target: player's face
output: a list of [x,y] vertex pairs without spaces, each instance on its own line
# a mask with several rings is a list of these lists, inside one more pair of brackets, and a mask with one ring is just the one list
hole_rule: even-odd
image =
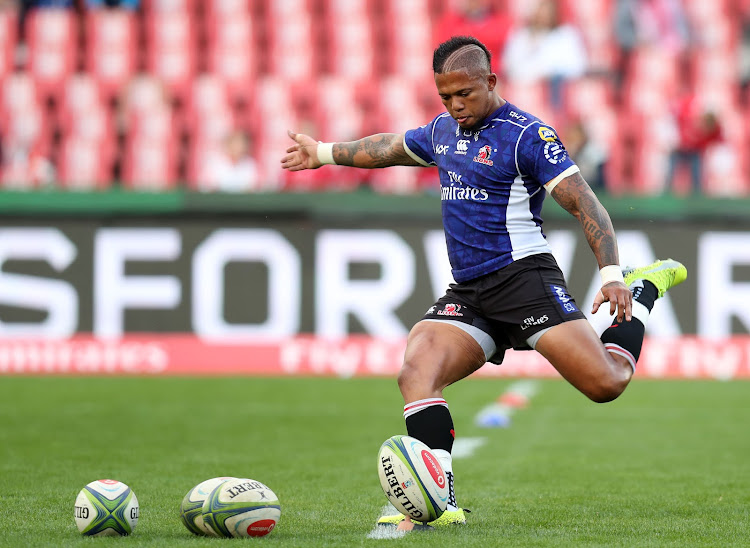
[[471,74],[466,71],[453,71],[434,75],[438,92],[447,111],[458,123],[461,128],[470,129],[481,123],[494,109],[496,95],[494,91],[497,80],[495,74],[483,75]]

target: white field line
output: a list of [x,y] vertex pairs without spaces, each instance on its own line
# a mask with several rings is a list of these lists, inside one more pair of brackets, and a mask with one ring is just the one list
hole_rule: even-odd
[[472,457],[476,450],[487,442],[487,437],[460,437],[455,440],[451,454],[453,459],[462,459]]

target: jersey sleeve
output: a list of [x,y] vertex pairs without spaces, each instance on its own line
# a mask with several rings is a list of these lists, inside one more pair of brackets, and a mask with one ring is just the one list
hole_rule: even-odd
[[578,171],[576,164],[570,157],[555,131],[552,127],[535,123],[526,128],[519,138],[516,154],[516,158],[519,174],[531,177],[541,185],[559,182],[559,175],[570,175]]
[[404,149],[409,156],[421,165],[427,167],[436,165],[433,143],[433,131],[437,119],[434,120],[428,124],[415,129],[408,130],[404,136]]

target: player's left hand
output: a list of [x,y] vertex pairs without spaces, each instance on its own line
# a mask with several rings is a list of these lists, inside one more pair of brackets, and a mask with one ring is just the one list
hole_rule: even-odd
[[596,313],[603,302],[610,302],[610,315],[613,315],[617,310],[617,322],[622,322],[623,318],[627,321],[631,321],[632,317],[632,294],[630,290],[624,283],[617,281],[612,281],[602,287],[594,300],[592,314]]

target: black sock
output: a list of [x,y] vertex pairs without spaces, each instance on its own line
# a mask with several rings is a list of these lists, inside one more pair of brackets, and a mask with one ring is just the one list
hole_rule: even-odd
[[653,308],[655,302],[658,297],[658,290],[653,283],[647,280],[638,280],[631,285],[631,290],[633,294],[633,300],[643,304],[650,312]]
[[455,435],[453,422],[449,409],[444,405],[429,405],[429,406],[405,418],[408,435],[417,439],[424,443],[432,449],[441,449],[451,453]]
[[[610,327],[606,329],[600,338],[609,352],[625,357],[630,363],[634,371],[639,358],[645,333],[645,326],[638,318],[634,317],[629,322],[624,320],[618,323],[616,318]],[[654,284],[646,280],[638,280],[631,285],[634,301],[640,303],[650,312],[658,296],[658,290]]]

